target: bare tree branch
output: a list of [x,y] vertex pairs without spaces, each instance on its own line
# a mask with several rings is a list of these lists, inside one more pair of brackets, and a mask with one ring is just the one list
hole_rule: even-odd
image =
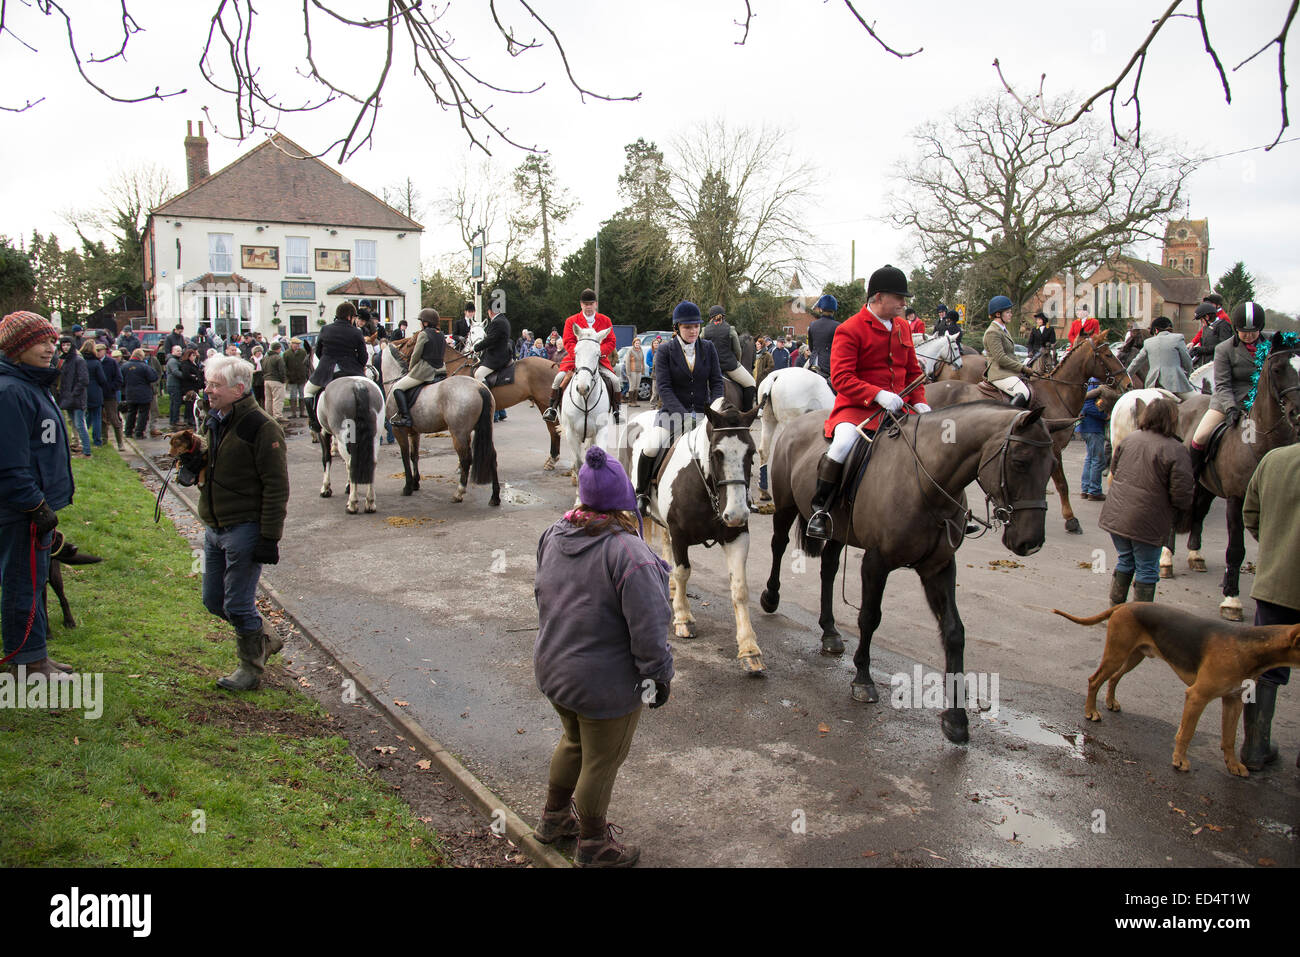
[[743,22],[739,21],[732,21],[735,25],[743,27],[744,32],[740,41],[735,41],[734,45],[743,46],[747,40],[750,27],[753,17],[753,13],[750,0],[744,0],[745,10],[745,18]]
[[883,49],[899,58],[905,58],[913,56],[921,52],[925,48],[921,47],[907,53],[903,53],[886,44],[875,31],[875,20],[869,25],[854,6],[852,0],[845,0],[845,4],[854,16],[871,37],[877,41]]
[[1300,0],[1293,0],[1280,33],[1268,43],[1234,68],[1234,72],[1264,52],[1275,43],[1278,47],[1278,64],[1282,119],[1281,127],[1275,139],[1266,149],[1270,150],[1277,145],[1289,124],[1289,117],[1287,99],[1287,85],[1285,71],[1285,44],[1288,33],[1300,7]]

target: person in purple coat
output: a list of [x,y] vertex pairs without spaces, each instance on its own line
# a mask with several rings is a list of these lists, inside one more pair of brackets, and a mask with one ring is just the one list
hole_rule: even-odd
[[583,867],[631,867],[639,860],[639,849],[614,839],[621,829],[605,820],[616,775],[627,756],[644,703],[655,709],[667,701],[674,670],[667,636],[672,618],[668,595],[668,566],[644,543],[632,485],[619,463],[598,446],[589,449],[579,475],[579,505],[544,532],[538,544],[535,590],[540,625],[533,652],[537,685],[559,715],[564,732],[551,758],[546,804],[535,834],[540,843],[578,837],[576,864]]

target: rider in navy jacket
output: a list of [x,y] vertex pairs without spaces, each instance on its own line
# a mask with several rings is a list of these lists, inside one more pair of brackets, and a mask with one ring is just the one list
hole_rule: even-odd
[[693,370],[688,365],[682,341],[678,336],[674,336],[658,348],[655,357],[654,372],[663,412],[681,414],[703,414],[712,402],[724,394],[721,367],[716,351],[708,340],[701,337],[694,341],[695,359]]

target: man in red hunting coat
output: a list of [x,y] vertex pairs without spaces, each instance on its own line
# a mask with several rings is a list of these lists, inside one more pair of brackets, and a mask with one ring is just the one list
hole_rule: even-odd
[[[901,391],[922,375],[913,345],[911,327],[903,318],[908,292],[905,273],[889,264],[875,271],[869,279],[866,306],[837,329],[831,352],[831,382],[837,398],[825,425],[825,436],[833,441],[820,462],[807,535],[824,539],[829,535],[828,503],[841,478],[842,467],[859,436],[857,426],[870,433],[879,427],[886,411],[897,414],[905,410]],[[919,385],[906,397],[916,412],[929,412],[923,385]]]
[[601,343],[601,364],[609,392],[614,421],[619,422],[619,400],[622,387],[613,370],[613,357],[617,350],[616,339],[613,332],[611,319],[598,311],[596,295],[592,289],[585,289],[580,296],[580,312],[565,320],[563,339],[565,353],[560,363],[559,372],[554,380],[550,405],[542,416],[549,422],[558,422],[558,409],[563,391],[574,371],[574,357],[579,328],[588,328],[596,332],[608,329],[609,333]]

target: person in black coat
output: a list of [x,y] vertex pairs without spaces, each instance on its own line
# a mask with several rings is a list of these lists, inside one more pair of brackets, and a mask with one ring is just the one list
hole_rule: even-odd
[[481,382],[493,372],[506,367],[512,360],[512,351],[510,341],[510,324],[505,314],[496,312],[490,303],[487,308],[489,319],[484,331],[484,336],[474,348],[480,363],[474,374]]
[[121,367],[124,384],[124,404],[126,409],[125,426],[126,433],[136,438],[143,438],[145,430],[148,426],[150,404],[154,397],[153,384],[158,381],[159,373],[145,361],[143,350],[138,347]]
[[104,397],[108,384],[97,350],[98,344],[93,340],[88,340],[83,343],[81,354],[87,370],[86,413],[86,425],[95,446],[103,446],[102,412]]
[[470,323],[476,319],[476,310],[473,301],[465,304],[463,317],[452,322],[451,327],[451,334],[454,340],[454,347],[459,350],[464,351],[466,341],[470,333]]
[[834,296],[822,295],[814,308],[821,315],[808,326],[808,343],[811,359],[810,368],[829,380],[830,372],[830,358],[832,342],[840,323],[834,318],[838,308],[838,303]]
[[85,362],[74,339],[64,338],[59,341],[60,358],[59,399],[59,408],[68,413],[71,430],[76,432],[80,442],[80,447],[72,450],[86,457],[91,456],[91,441],[86,425],[87,396],[89,375]]
[[716,351],[708,340],[700,337],[702,319],[698,306],[685,300],[673,310],[673,323],[676,334],[657,349],[654,360],[654,376],[662,406],[656,417],[655,428],[645,432],[636,467],[636,488],[638,508],[644,516],[649,508],[649,485],[659,463],[677,438],[693,429],[711,405],[725,394],[720,362]]
[[337,307],[334,321],[325,327],[318,336],[316,344],[317,363],[316,368],[304,389],[310,431],[316,435],[320,434],[320,426],[316,414],[316,397],[335,377],[350,376],[364,376],[369,354],[363,333],[358,327],[359,319],[356,307],[346,300]]
[[1055,329],[1050,325],[1048,317],[1040,310],[1033,316],[1037,324],[1028,337],[1027,344],[1030,364],[1032,363],[1039,353],[1046,349],[1054,349],[1056,341]]

